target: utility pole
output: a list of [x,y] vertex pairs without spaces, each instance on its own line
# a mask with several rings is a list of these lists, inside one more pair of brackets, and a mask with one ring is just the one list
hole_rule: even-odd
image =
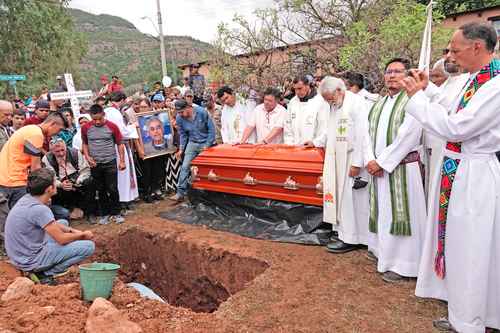
[[164,77],[167,75],[166,66],[166,57],[164,40],[163,31],[162,19],[161,15],[160,0],[157,0],[158,21],[159,31],[160,44],[161,52],[161,59],[162,73],[162,77]]

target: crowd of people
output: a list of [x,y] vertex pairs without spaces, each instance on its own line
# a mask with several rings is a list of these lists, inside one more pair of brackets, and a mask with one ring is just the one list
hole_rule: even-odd
[[[385,65],[383,94],[367,92],[363,75],[353,72],[319,78],[303,74],[293,79],[287,92],[271,87],[242,98],[228,85],[215,92],[206,89],[205,79],[194,64],[190,77],[184,78],[182,87],[162,87],[158,81],[150,92],[127,97],[117,77],[110,83],[103,77],[103,87],[92,105],[83,104],[77,120],[63,101],[50,101],[50,93],[34,102],[33,113],[7,101],[0,101],[0,192],[10,211],[5,224],[5,246],[10,260],[21,270],[51,278],[93,253],[92,233],[69,228],[68,221],[85,216],[92,224],[122,223],[139,197],[147,203],[167,198],[176,202],[185,201],[189,189],[191,162],[202,151],[216,144],[284,144],[294,146],[323,148],[325,152],[323,179],[324,221],[331,224],[335,235],[327,246],[329,252],[338,254],[368,247],[367,257],[374,261],[384,281],[392,284],[417,277],[416,295],[448,301],[449,320],[436,320],[435,327],[462,332],[485,332],[486,328],[500,329],[500,201],[499,197],[500,165],[495,155],[500,146],[500,95],[500,62],[495,56],[498,35],[490,25],[472,23],[460,27],[454,34],[447,48],[430,72],[414,70],[406,58],[394,58]],[[148,147],[139,139],[137,113],[168,110],[178,152],[145,158]]]

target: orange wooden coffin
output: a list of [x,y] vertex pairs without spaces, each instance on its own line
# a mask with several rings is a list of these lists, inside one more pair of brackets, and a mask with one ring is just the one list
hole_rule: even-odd
[[236,194],[240,195],[300,203],[319,206],[323,205],[323,191],[322,178],[324,158],[324,153],[323,149],[297,147],[282,145],[218,145],[205,150],[192,161],[193,188],[197,189]]

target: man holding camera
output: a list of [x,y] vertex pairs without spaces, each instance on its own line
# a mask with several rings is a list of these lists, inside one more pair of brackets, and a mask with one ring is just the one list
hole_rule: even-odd
[[66,146],[65,142],[60,138],[54,137],[50,142],[50,151],[43,157],[42,161],[44,165],[55,173],[58,192],[52,199],[53,204],[62,206],[71,210],[70,219],[77,219],[82,218],[84,213],[88,216],[94,213],[93,204],[96,192],[91,190],[90,167],[84,158],[82,153],[76,149]]

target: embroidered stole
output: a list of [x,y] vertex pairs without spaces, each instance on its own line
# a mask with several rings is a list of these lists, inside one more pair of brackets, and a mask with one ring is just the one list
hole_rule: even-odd
[[[406,236],[411,236],[411,230],[408,199],[406,176],[406,165],[398,165],[389,176],[391,200],[392,216],[392,222],[390,232],[393,235]],[[397,97],[390,116],[386,142],[388,146],[393,143],[398,133],[399,128],[404,121],[405,113],[404,108],[408,101],[408,96],[402,91]],[[369,114],[369,131],[374,153],[376,150],[377,134],[380,117],[386,103],[389,97],[386,96],[375,104]],[[369,231],[373,233],[378,233],[378,192],[376,179],[372,180],[369,190],[370,196],[370,206]]]
[[[445,243],[447,216],[452,187],[458,167],[460,163],[460,159],[455,159],[445,156],[443,162],[441,172],[441,178],[439,204],[438,225],[438,238],[437,251],[435,259],[434,268],[436,275],[443,280],[446,274],[445,261]],[[491,63],[483,67],[471,82],[469,83],[465,92],[461,99],[457,109],[457,113],[461,111],[466,107],[473,96],[481,86],[495,77],[500,74],[500,60],[494,59]],[[447,142],[446,149],[454,152],[461,153],[462,142]]]

